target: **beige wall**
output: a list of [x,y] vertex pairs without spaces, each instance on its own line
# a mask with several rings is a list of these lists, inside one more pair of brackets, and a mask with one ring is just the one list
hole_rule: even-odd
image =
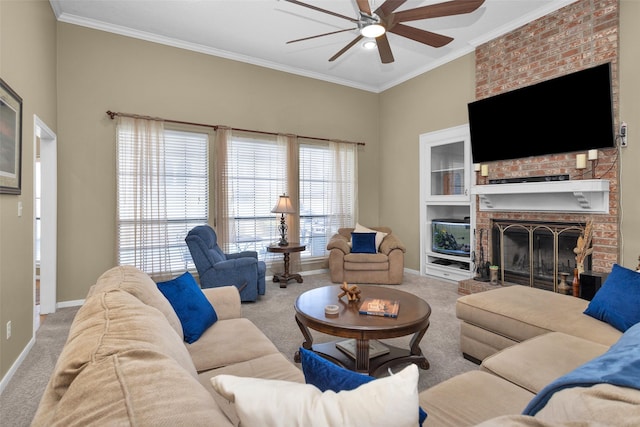
[[474,100],[475,80],[475,63],[473,54],[469,54],[461,58],[386,91],[381,94],[380,109],[381,171],[380,188],[380,223],[388,226],[398,234],[407,247],[405,267],[419,271],[420,267],[419,250],[420,246],[419,203],[419,134],[447,128],[467,123],[467,103]]
[[360,222],[374,225],[378,223],[379,146],[376,122],[379,96],[375,94],[228,60],[61,23],[58,27],[59,93],[59,154],[59,221],[58,284],[58,301],[81,300],[99,274],[115,264],[115,123],[104,113],[108,110],[133,113],[201,123],[223,124],[235,127],[367,142],[359,152]]
[[636,0],[621,0],[620,5],[620,59],[619,63],[620,83],[620,119],[626,122],[629,130],[628,137],[628,146],[621,151],[621,216],[622,258],[621,263],[628,268],[634,268],[639,264],[640,250],[640,199],[638,187],[640,183],[640,168],[638,167],[640,159],[640,78],[640,44],[636,41],[640,40],[640,3]]
[[[33,335],[34,277],[33,245],[34,207],[33,177],[34,169],[34,113],[52,129],[56,130],[56,21],[48,1],[4,1],[0,2],[0,76],[23,100],[22,155],[22,195],[0,195],[0,379],[5,375],[28,344]],[[12,321],[12,337],[6,340],[6,323]],[[22,216],[18,217],[18,202],[23,204]]]

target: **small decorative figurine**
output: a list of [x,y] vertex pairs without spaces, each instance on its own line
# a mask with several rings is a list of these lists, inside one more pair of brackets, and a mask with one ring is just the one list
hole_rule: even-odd
[[357,286],[358,285],[354,285],[350,287],[348,286],[347,282],[343,282],[340,288],[342,291],[338,296],[339,299],[346,295],[348,299],[349,302],[353,301],[357,301],[360,299],[360,295],[361,291]]

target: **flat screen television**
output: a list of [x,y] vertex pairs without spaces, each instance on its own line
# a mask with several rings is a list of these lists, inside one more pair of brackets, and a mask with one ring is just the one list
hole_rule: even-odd
[[607,63],[566,75],[469,103],[468,110],[473,163],[477,163],[602,148],[615,147],[615,139],[611,82],[611,65]]

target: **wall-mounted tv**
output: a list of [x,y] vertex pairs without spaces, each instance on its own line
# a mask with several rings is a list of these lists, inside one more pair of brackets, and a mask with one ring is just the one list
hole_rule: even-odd
[[615,140],[611,78],[611,65],[607,63],[480,100],[468,104],[468,110],[473,163],[478,163],[600,148],[615,147]]

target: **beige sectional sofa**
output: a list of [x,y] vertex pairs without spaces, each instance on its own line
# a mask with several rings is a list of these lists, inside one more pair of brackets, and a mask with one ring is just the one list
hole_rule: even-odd
[[555,393],[545,406],[533,417],[520,414],[534,398],[550,384],[584,364],[607,353],[611,346],[621,338],[622,333],[608,324],[583,314],[589,302],[574,297],[528,287],[516,285],[464,296],[457,300],[456,311],[461,323],[460,345],[465,357],[481,363],[478,371],[467,372],[443,382],[421,393],[419,402],[429,415],[426,426],[503,426],[640,425],[640,390],[601,383],[590,387],[574,387]]
[[181,324],[173,308],[150,277],[134,267],[114,267],[104,273],[90,291],[72,324],[67,342],[58,360],[33,421],[33,426],[143,425],[233,426],[224,412],[224,402],[216,403],[210,377],[223,374],[304,382],[302,372],[282,355],[268,338],[250,321],[241,317],[240,295],[235,287],[202,289],[214,306],[219,319],[193,344],[184,343]]
[[[33,421],[33,426],[142,425],[230,426],[238,424],[236,408],[214,390],[210,379],[235,378],[220,375],[226,374],[250,378],[265,390],[270,400],[289,385],[305,382],[301,369],[286,359],[266,336],[250,321],[241,317],[240,295],[235,287],[210,288],[201,290],[216,309],[218,320],[193,344],[184,343],[181,323],[171,305],[147,275],[132,267],[115,267],[102,275],[91,289],[71,326],[68,339],[57,362]],[[575,391],[552,398],[537,418],[519,415],[525,407],[544,385],[589,359],[607,351],[608,345],[560,332],[543,334],[503,350],[485,359],[479,369],[459,375],[422,392],[416,398],[428,414],[425,426],[497,425],[524,426],[562,424],[568,415],[578,419]],[[612,405],[614,413],[640,425],[640,415],[629,411],[640,406],[640,390],[593,387],[599,393],[594,397],[585,393],[580,397],[601,403],[604,396],[615,395],[627,405],[620,409]],[[270,425],[295,426],[279,405],[275,405]],[[399,407],[397,403],[389,405],[386,415],[391,417]],[[283,380],[278,385],[264,380]],[[374,400],[368,399],[365,406]]]

